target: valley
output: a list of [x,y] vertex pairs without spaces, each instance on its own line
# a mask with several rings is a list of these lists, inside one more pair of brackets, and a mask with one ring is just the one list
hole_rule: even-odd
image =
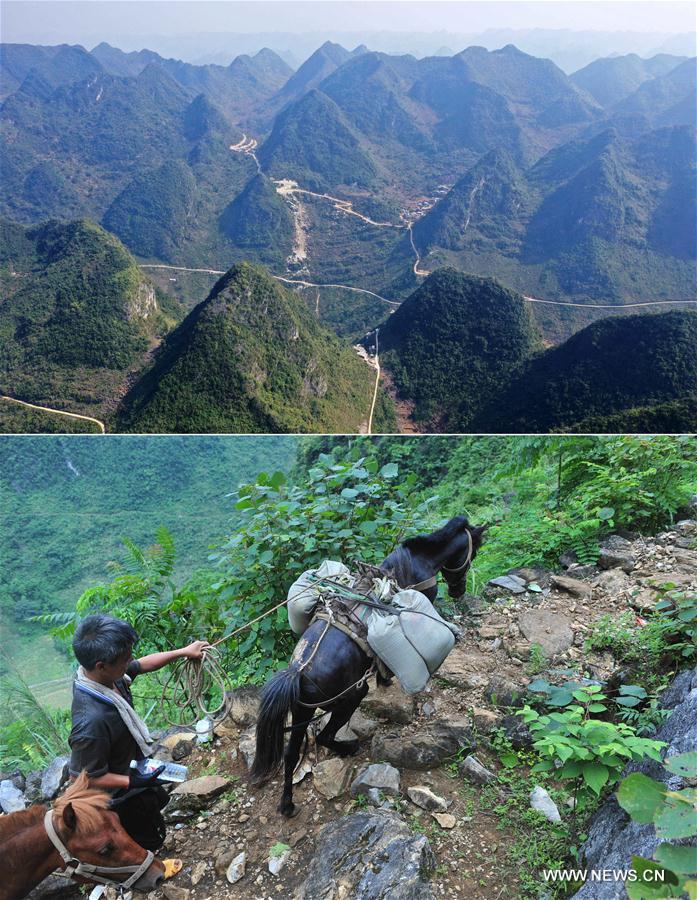
[[[207,286],[243,261],[262,265],[274,281],[290,289],[316,320],[350,346],[389,322],[393,313],[435,273],[449,266],[473,277],[494,278],[530,307],[544,346],[557,346],[605,316],[694,307],[697,302],[697,252],[693,225],[697,209],[694,114],[688,101],[694,92],[694,63],[677,57],[634,74],[612,96],[596,87],[594,69],[569,77],[550,62],[524,54],[511,45],[492,52],[471,47],[451,57],[415,58],[323,45],[292,75],[270,50],[225,67],[178,64],[151,54],[136,63],[113,47],[93,55],[79,48],[39,60],[52,85],[39,87],[27,53],[19,77],[13,44],[4,46],[0,74],[15,78],[0,111],[0,142],[11,176],[0,193],[0,215],[27,224],[78,215],[97,220],[121,241],[138,269],[158,285],[159,325],[148,323],[135,340],[141,355],[122,356],[107,378],[107,358],[89,372],[67,359],[58,370],[51,359],[43,378],[26,377],[16,354],[0,388],[10,398],[104,422],[108,431],[122,427],[121,406],[137,383],[152,377],[173,327],[205,300]],[[7,321],[23,351],[37,361],[54,337],[18,339],[21,316],[11,310],[22,296],[13,273],[26,247],[14,234],[0,263]],[[396,403],[419,407],[387,357],[383,382]],[[370,419],[371,394],[362,415],[328,426],[314,415],[302,428],[361,429]],[[241,72],[256,85],[244,103],[239,89]],[[124,102],[137,113],[132,123],[122,121]],[[604,60],[606,78],[625,65]],[[239,430],[248,426],[224,416],[228,429]],[[0,429],[18,415],[0,411]],[[381,427],[396,427],[393,410]],[[48,134],[58,134],[47,156]],[[649,116],[645,96],[657,105]],[[440,414],[429,425],[446,425]],[[175,426],[158,418],[165,431]]]

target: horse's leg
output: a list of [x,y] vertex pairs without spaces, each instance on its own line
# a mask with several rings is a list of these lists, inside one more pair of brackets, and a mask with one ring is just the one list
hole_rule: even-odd
[[346,724],[368,692],[368,685],[364,684],[348,698],[335,707],[327,724],[317,737],[317,743],[326,747],[340,756],[348,756],[356,754],[359,749],[359,740],[338,741],[334,739],[338,730]]
[[292,818],[296,813],[296,808],[292,800],[293,780],[293,775],[300,756],[300,751],[313,710],[295,706],[292,711],[292,728],[284,757],[284,787],[281,802],[278,808],[282,815]]

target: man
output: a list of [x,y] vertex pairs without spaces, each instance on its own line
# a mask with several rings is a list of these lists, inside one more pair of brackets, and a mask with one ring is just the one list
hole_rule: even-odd
[[73,641],[73,650],[80,665],[73,688],[70,774],[76,778],[84,768],[87,772],[91,785],[113,793],[112,807],[119,815],[122,825],[134,840],[146,849],[156,851],[162,846],[165,836],[164,821],[160,811],[169,797],[157,780],[162,768],[145,777],[130,767],[130,763],[150,756],[153,743],[146,725],[134,710],[130,684],[137,675],[155,671],[179,658],[201,659],[209,643],[200,640],[175,650],[151,654],[138,659],[133,658],[133,648],[139,636],[129,623],[105,614],[87,616],[77,627]]

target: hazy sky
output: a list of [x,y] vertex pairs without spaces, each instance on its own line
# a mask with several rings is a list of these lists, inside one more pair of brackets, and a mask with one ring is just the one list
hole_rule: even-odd
[[485,2],[376,0],[318,0],[314,2],[291,0],[236,2],[141,0],[84,0],[77,2],[62,0],[3,0],[1,13],[2,39],[9,42],[64,42],[89,44],[116,35],[160,34],[167,35],[212,32],[253,32],[375,31],[476,33],[491,28],[563,28],[575,30],[637,31],[662,33],[694,31],[695,27],[694,5],[690,2],[673,2],[590,0],[571,2],[564,0],[542,0],[538,2],[491,0]]

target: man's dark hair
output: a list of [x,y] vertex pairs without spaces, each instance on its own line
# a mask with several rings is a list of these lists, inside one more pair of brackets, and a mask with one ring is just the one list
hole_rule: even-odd
[[87,617],[78,625],[72,643],[74,653],[79,663],[87,670],[93,670],[99,661],[109,664],[113,663],[126,652],[130,652],[138,639],[138,634],[130,624],[115,617],[104,614],[96,614]]

